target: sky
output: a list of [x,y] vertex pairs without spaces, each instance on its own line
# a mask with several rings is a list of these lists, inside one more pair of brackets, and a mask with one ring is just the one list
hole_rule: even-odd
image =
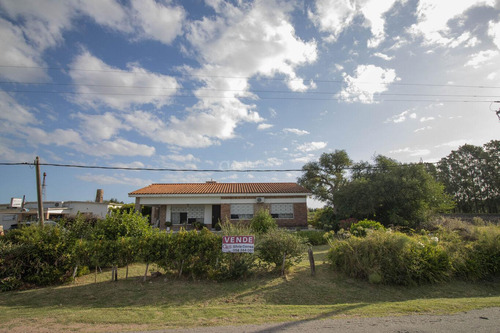
[[[169,169],[189,171],[142,171],[72,168],[41,165],[41,171],[46,173],[45,200],[94,200],[96,189],[104,189],[104,198],[132,202],[127,193],[153,183],[217,182],[295,182],[301,171],[251,172],[258,169],[299,170],[307,162],[317,160],[322,153],[344,149],[354,161],[370,161],[379,153],[402,162],[436,162],[465,143],[476,145],[500,139],[500,122],[494,111],[500,109],[500,80],[500,0],[298,0],[294,1],[148,0],[36,0],[0,0],[0,163],[32,163],[37,155],[43,163],[72,165]],[[36,201],[35,169],[28,165],[0,165],[0,203],[8,203],[11,197],[26,197],[27,201]]]

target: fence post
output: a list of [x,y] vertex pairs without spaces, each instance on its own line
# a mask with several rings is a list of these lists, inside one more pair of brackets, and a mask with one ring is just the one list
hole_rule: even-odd
[[310,265],[311,271],[311,275],[314,276],[315,276],[315,263],[312,249],[313,248],[309,247],[308,252]]

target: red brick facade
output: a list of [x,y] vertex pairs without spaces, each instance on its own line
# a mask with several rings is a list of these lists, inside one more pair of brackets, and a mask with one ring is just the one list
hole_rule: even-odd
[[[293,203],[294,215],[294,219],[275,219],[279,227],[285,227],[289,228],[296,227],[307,227],[307,205],[304,201],[304,203]],[[230,216],[230,204],[221,204],[221,220],[226,222],[226,219],[231,221]],[[255,203],[254,206],[254,214],[260,210],[265,209],[270,210],[270,204],[266,203]],[[249,222],[249,220],[240,220],[240,222]]]

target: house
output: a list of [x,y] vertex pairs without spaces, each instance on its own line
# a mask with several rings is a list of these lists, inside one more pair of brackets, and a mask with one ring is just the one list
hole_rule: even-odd
[[303,187],[295,183],[218,183],[214,181],[203,183],[153,184],[129,193],[129,197],[135,197],[136,211],[142,206],[152,206],[151,220],[153,224],[161,228],[165,228],[165,222],[170,222],[175,226],[199,222],[210,228],[214,228],[219,221],[248,221],[253,218],[254,214],[262,209],[267,209],[276,220],[278,225],[282,227],[307,227],[307,198],[311,193]]
[[[120,207],[121,204],[103,202],[102,199],[98,200],[96,198],[97,202],[87,201],[43,201],[44,220],[57,220],[61,218],[69,218],[74,217],[79,213],[90,217],[101,218],[105,218],[112,208]],[[4,230],[8,230],[19,223],[38,220],[38,202],[25,202],[20,205],[14,205],[10,204],[0,205],[0,223],[4,228]]]

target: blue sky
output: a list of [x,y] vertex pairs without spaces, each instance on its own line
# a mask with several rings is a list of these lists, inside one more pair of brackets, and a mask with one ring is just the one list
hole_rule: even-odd
[[[0,162],[32,162],[37,155],[43,163],[149,168],[238,170],[245,169],[298,169],[324,152],[345,149],[354,161],[371,160],[375,154],[383,154],[402,162],[437,161],[464,143],[479,145],[500,137],[500,124],[493,110],[500,108],[500,87],[500,1],[430,0],[385,0],[237,1],[201,0],[170,1],[136,0],[56,1],[0,0]],[[155,182],[202,182],[211,179],[221,182],[250,182],[295,181],[301,172],[240,173],[232,172],[158,172],[67,168],[43,166],[41,171],[47,173],[46,200],[94,200],[96,188],[104,188],[104,197],[131,202],[126,193]],[[0,166],[0,203],[25,195],[30,202],[36,200],[34,168],[27,166]]]

